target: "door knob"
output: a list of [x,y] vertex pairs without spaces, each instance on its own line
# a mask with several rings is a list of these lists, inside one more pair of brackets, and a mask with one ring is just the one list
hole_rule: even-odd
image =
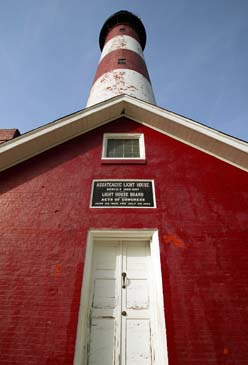
[[122,311],[122,315],[125,316],[127,315],[126,311]]

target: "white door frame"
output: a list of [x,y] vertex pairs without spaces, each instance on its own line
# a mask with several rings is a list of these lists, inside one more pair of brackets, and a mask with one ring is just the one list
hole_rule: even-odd
[[161,271],[160,256],[158,233],[157,229],[146,230],[134,230],[130,229],[116,230],[93,230],[93,229],[88,232],[83,279],[78,321],[76,342],[74,360],[74,365],[84,365],[84,357],[87,352],[87,343],[86,338],[88,330],[87,328],[89,303],[88,303],[90,287],[94,240],[97,238],[105,239],[110,238],[115,238],[120,240],[133,239],[149,240],[150,244],[151,265],[153,281],[153,288],[155,300],[154,311],[154,330],[156,335],[154,344],[156,356],[156,365],[168,365],[167,345],[165,324],[164,311],[164,306]]

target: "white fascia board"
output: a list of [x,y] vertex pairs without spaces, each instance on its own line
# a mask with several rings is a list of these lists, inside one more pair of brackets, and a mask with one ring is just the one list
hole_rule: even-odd
[[4,170],[69,140],[112,121],[124,115],[128,118],[193,147],[224,161],[243,170],[248,171],[248,143],[236,139],[186,118],[130,96],[125,95],[121,95],[87,108],[77,113],[65,117],[29,132],[5,143],[0,146],[0,171]]
[[7,142],[0,146],[0,171],[2,171],[37,155],[58,145],[74,138],[91,130],[101,126],[121,116],[123,107],[122,102],[119,97],[111,100],[111,104],[108,100],[108,107],[105,106],[106,102],[100,103],[69,116],[60,119],[24,134],[14,139]]
[[131,119],[168,136],[217,158],[243,170],[248,172],[248,143],[227,135],[191,120],[155,106],[136,99],[129,96],[125,96],[127,104],[126,105],[126,117]]
[[[4,145],[0,145],[0,152],[3,152],[18,145],[20,145],[40,136],[49,134],[51,132],[72,124],[79,119],[86,118],[92,115],[92,112],[97,113],[107,108],[103,103],[99,103],[99,104],[89,107],[72,115],[67,116],[45,125],[37,128],[3,144]],[[115,100],[111,103],[111,107],[116,104],[119,103],[119,100]],[[89,128],[90,130],[95,128]]]
[[194,130],[199,133],[204,134],[212,138],[216,139],[229,145],[245,152],[248,152],[248,143],[244,141],[239,140],[234,137],[226,135],[219,131],[213,129],[197,122],[169,111],[161,108],[155,105],[133,98],[129,96],[125,96],[125,101],[130,103],[149,112],[153,113],[163,118],[166,118],[174,122],[183,126]]

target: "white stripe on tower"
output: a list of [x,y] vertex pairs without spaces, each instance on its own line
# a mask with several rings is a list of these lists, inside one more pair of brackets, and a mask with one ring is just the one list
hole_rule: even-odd
[[[89,99],[87,106],[101,102],[117,95],[124,94],[130,95],[142,100],[149,102],[154,103],[154,97],[150,83],[145,77],[136,71],[130,70],[117,69],[110,72],[105,73],[102,77],[98,78],[94,83],[92,87]],[[105,85],[111,85],[111,88],[109,88]],[[89,104],[90,99],[93,103]]]
[[120,11],[109,18],[105,23],[101,31],[99,40],[102,52],[93,84],[87,104],[89,106],[103,101],[118,95],[125,94],[130,95],[142,100],[155,104],[155,100],[148,72],[146,66],[143,54],[143,50],[146,42],[146,36],[145,29],[141,21],[133,14],[126,11]]
[[140,44],[137,40],[130,36],[126,35],[120,35],[110,39],[105,45],[102,52],[99,63],[107,54],[113,51],[120,49],[127,49],[137,53],[138,54],[144,59],[142,48]]

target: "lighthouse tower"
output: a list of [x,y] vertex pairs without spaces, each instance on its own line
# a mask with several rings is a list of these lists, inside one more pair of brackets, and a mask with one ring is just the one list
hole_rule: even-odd
[[87,104],[87,107],[121,94],[126,94],[151,103],[155,105],[155,100],[148,72],[144,58],[143,52],[146,42],[146,34],[145,29],[140,19],[135,15],[127,11],[119,11],[106,20],[101,30],[99,40],[100,48],[102,52]]

